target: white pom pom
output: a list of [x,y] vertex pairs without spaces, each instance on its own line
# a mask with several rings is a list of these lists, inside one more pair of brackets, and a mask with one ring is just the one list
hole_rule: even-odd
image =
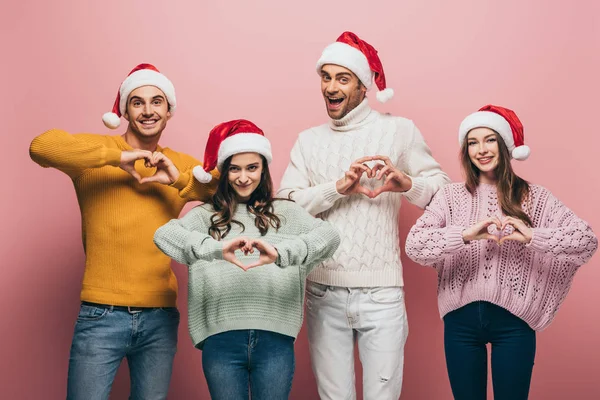
[[103,115],[102,120],[105,126],[111,129],[115,129],[119,127],[120,125],[120,117],[116,114],[112,112],[108,112]]
[[391,99],[393,97],[394,93],[393,89],[389,88],[387,88],[382,91],[378,91],[376,94],[376,97],[379,102],[384,103]]
[[193,168],[193,174],[196,179],[201,183],[205,183],[203,184],[209,183],[212,179],[212,175],[204,170],[202,166],[197,166]]
[[523,145],[515,148],[512,152],[512,157],[517,160],[522,161],[526,160],[529,157],[530,153],[530,149],[527,145]]

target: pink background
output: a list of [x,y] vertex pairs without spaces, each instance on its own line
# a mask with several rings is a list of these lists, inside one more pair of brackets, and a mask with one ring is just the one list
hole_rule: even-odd
[[[322,49],[344,30],[354,31],[378,48],[390,86],[396,90],[396,97],[384,106],[370,102],[378,110],[412,118],[420,128],[438,160],[454,181],[461,179],[457,158],[457,129],[462,118],[488,102],[515,109],[525,124],[526,141],[533,150],[529,161],[515,164],[518,172],[528,180],[545,185],[600,233],[598,185],[598,94],[600,90],[600,3],[591,0],[573,2],[546,0],[473,1],[413,0],[323,2],[310,0],[295,3],[265,0],[216,2],[116,1],[81,2],[21,0],[3,3],[0,19],[2,94],[4,180],[0,242],[3,275],[0,281],[0,303],[3,307],[0,349],[0,397],[6,399],[64,399],[70,342],[76,316],[84,256],[80,236],[80,216],[71,182],[63,173],[38,167],[28,158],[28,146],[33,137],[54,126],[73,132],[107,133],[100,116],[111,108],[119,83],[136,63],[152,62],[171,78],[177,88],[178,110],[164,134],[162,144],[201,157],[209,128],[221,121],[237,118],[249,118],[263,128],[276,149],[272,172],[277,186],[289,158],[289,151],[301,129],[327,121],[314,65]],[[571,292],[552,326],[538,336],[538,350],[531,392],[531,399],[600,399],[599,255],[577,274]],[[410,329],[402,399],[451,399],[443,355],[442,324],[437,313],[435,272],[404,259]],[[170,399],[209,398],[201,368],[201,353],[193,348],[187,332],[187,319],[182,318],[179,350],[175,362]],[[291,399],[316,399],[316,389],[309,362],[305,330],[297,341],[297,368]],[[127,399],[129,381],[126,369],[122,368],[114,384],[113,399]],[[406,203],[401,218],[401,241],[421,211]],[[183,266],[174,265],[182,289],[178,305],[185,316],[187,272]]]

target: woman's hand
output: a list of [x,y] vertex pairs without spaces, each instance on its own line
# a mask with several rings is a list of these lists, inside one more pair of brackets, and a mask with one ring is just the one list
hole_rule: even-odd
[[490,217],[475,224],[469,228],[465,229],[462,233],[463,241],[467,243],[474,240],[492,240],[498,243],[499,241],[498,236],[488,233],[488,227],[492,225],[496,225],[497,230],[501,230],[502,223],[498,217]]

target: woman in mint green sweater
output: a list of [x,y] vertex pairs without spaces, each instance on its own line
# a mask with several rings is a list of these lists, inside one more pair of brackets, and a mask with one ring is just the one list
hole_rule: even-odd
[[178,262],[189,266],[188,301],[189,330],[194,345],[203,351],[203,368],[212,399],[248,399],[251,392],[253,400],[288,399],[294,371],[294,341],[302,325],[305,278],[318,263],[332,256],[339,245],[339,234],[329,223],[313,217],[293,201],[273,198],[272,182],[268,166],[272,158],[270,143],[258,127],[246,120],[236,120],[217,125],[210,133],[205,154],[204,167],[196,167],[194,174],[199,181],[206,182],[212,178],[208,172],[217,167],[221,174],[218,188],[210,203],[195,207],[182,218],[171,221],[157,230],[154,240],[159,249]]

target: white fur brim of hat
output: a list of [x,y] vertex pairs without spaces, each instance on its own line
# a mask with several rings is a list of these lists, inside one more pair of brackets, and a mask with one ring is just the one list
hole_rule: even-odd
[[220,171],[226,159],[236,154],[248,152],[254,152],[264,156],[268,164],[270,164],[272,160],[272,154],[270,141],[265,136],[254,133],[238,133],[223,140],[219,148],[217,166]]
[[[268,165],[272,160],[272,154],[270,141],[265,136],[254,133],[238,133],[227,138],[221,142],[218,153],[217,169],[223,173],[222,168],[224,162],[230,157],[236,154],[248,152],[260,154],[265,157]],[[193,167],[193,175],[200,183],[209,183],[212,179],[212,175],[200,166]]]
[[371,70],[366,56],[359,50],[345,43],[339,42],[334,42],[326,47],[323,52],[317,63],[316,69],[318,74],[321,74],[322,65],[331,64],[339,65],[348,69],[353,72],[367,89],[371,88],[373,84],[373,74]]
[[459,145],[462,146],[467,135],[473,129],[482,127],[491,129],[498,133],[501,136],[513,158],[517,160],[524,160],[528,158],[530,154],[530,148],[526,144],[515,148],[513,133],[510,125],[506,119],[500,115],[496,113],[488,111],[478,111],[467,116],[462,122],[459,128]]
[[[322,66],[328,64],[335,64],[346,68],[353,72],[369,91],[373,86],[373,80],[374,76],[373,72],[370,68],[367,57],[359,50],[352,46],[341,42],[334,42],[326,47],[318,61],[316,67],[317,73],[321,74]],[[392,88],[386,88],[377,92],[376,97],[379,102],[384,103],[391,99],[395,93]]]
[[[119,108],[121,115],[125,114],[128,98],[132,91],[144,86],[155,86],[164,93],[169,104],[169,110],[172,115],[176,108],[176,99],[174,86],[170,80],[163,74],[149,69],[143,69],[135,72],[128,76],[123,82],[119,90],[120,101]],[[120,124],[120,117],[116,114],[112,112],[108,112],[103,115],[102,119],[105,125],[112,129],[116,129]]]

